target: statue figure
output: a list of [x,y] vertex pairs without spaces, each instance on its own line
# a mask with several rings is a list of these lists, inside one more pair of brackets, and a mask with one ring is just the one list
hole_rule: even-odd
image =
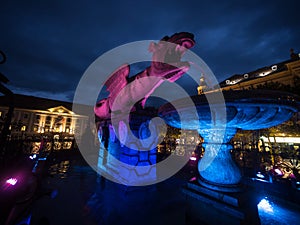
[[290,56],[291,60],[299,60],[300,59],[299,54],[295,53],[293,48],[291,48],[290,51]]
[[[168,80],[170,82],[174,82],[180,78],[185,72],[187,72],[190,66],[189,62],[180,62],[181,58],[186,51],[195,45],[194,35],[186,32],[174,33],[171,37],[166,36],[157,43],[151,43],[148,50],[153,53],[151,64],[150,66],[140,73],[130,78],[128,77],[130,69],[130,65],[123,65],[116,70],[105,83],[107,89],[110,93],[108,97],[97,102],[94,108],[94,111],[97,117],[101,119],[110,118],[111,111],[121,111],[130,107],[132,107],[132,103],[136,103],[136,100],[139,100],[138,104],[143,107],[147,99],[164,80]],[[122,89],[132,82],[135,84],[127,87],[129,88],[123,93]],[[151,82],[145,82],[144,77],[152,77]],[[123,97],[116,97],[121,94]]]

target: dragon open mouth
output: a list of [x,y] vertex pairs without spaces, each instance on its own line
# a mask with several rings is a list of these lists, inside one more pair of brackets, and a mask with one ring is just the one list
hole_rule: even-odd
[[178,79],[188,70],[190,66],[188,62],[181,62],[182,57],[187,50],[195,45],[194,36],[193,34],[184,32],[174,34],[170,37],[166,36],[157,44],[152,48],[153,55],[151,69],[151,75],[155,76],[159,76],[172,82],[176,81]]

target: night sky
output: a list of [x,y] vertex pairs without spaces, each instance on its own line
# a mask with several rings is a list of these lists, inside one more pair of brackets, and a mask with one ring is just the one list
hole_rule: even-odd
[[266,1],[173,1],[152,1],[147,3],[143,1],[65,1],[58,0],[25,1],[0,1],[0,49],[7,54],[7,62],[0,66],[0,72],[7,76],[10,81],[8,86],[13,92],[55,99],[71,101],[77,85],[86,68],[99,56],[115,47],[129,42],[143,40],[157,40],[167,35],[171,35],[176,32],[187,31],[195,34],[196,46],[192,50],[202,58],[210,67],[220,82],[235,74],[241,74],[288,59],[290,48],[294,48],[296,52],[300,52],[300,19],[299,15],[300,5],[299,1],[280,0]]

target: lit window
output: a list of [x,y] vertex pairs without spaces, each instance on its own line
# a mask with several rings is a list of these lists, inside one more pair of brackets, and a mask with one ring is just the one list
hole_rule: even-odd
[[261,77],[266,76],[272,72],[272,70],[268,70],[270,71],[265,71],[261,73],[260,73],[257,75]]
[[21,127],[21,131],[26,131],[26,126],[25,125]]
[[276,71],[277,69],[277,65],[274,65],[271,67],[272,71]]

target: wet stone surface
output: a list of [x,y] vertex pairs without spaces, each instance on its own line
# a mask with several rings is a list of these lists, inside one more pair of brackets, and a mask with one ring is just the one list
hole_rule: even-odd
[[[77,224],[90,225],[139,224],[147,225],[158,224],[186,225],[185,216],[186,202],[180,188],[196,173],[191,173],[190,168],[185,168],[175,175],[167,180],[158,184],[144,187],[128,187],[111,182],[102,178],[91,169],[80,156],[71,154],[67,157],[62,157],[58,156],[51,164],[49,171],[50,176],[44,178],[43,182],[43,186],[57,191],[57,196],[53,199],[48,196],[44,196],[37,201],[34,206],[32,220],[32,224],[71,225]],[[268,199],[268,203],[258,207],[262,225],[281,224],[299,224],[300,213],[299,209],[293,207],[292,205]]]

